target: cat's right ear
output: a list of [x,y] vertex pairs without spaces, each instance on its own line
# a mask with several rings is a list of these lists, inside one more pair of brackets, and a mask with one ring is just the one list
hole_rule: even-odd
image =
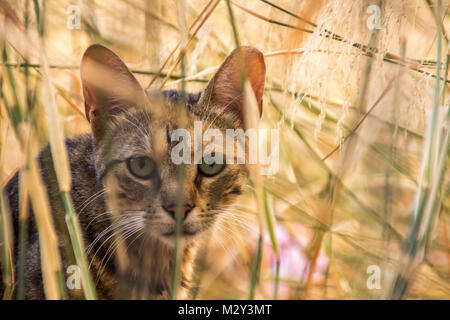
[[115,53],[103,46],[97,44],[89,47],[85,52],[81,61],[80,70],[83,92],[85,103],[85,113],[87,118],[90,122],[95,136],[101,138],[102,133],[105,132],[106,126],[111,117],[124,112],[125,110],[145,104],[146,98],[145,92],[136,79],[124,63]]

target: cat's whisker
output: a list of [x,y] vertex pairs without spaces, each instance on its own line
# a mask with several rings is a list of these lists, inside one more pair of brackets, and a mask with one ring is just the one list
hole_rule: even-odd
[[114,224],[111,224],[104,230],[98,234],[94,240],[90,243],[86,249],[86,253],[88,256],[90,252],[93,247],[101,238],[102,237],[108,232],[116,227]]
[[218,245],[222,247],[222,248],[228,255],[231,253],[231,249],[230,249],[226,240],[234,242],[237,240],[231,236],[224,227],[224,226],[220,224],[216,224],[212,227],[219,231],[222,236],[223,237],[215,237],[214,240]]
[[232,211],[231,212],[232,209],[236,210],[236,208],[235,208],[230,207],[225,209],[212,211],[208,213],[210,213],[216,215],[224,221],[231,223],[234,223],[236,226],[245,228],[246,230],[254,232],[253,231],[255,230],[252,224],[248,223],[243,218],[242,220],[242,215],[239,215]]
[[75,208],[78,210],[85,205],[85,203],[92,199],[94,197],[101,193],[105,192],[106,190],[106,188],[101,188],[101,189],[97,191],[86,199],[86,200],[79,205],[78,208]]
[[218,243],[222,243],[221,247],[222,246],[229,257],[233,257],[240,254],[238,253],[241,251],[236,248],[243,246],[244,243],[250,243],[249,239],[246,237],[247,238],[242,238],[242,234],[237,234],[241,237],[236,237],[236,234],[230,234],[229,230],[224,228],[223,229],[223,225],[218,228],[222,228],[221,234],[222,235],[214,240],[218,242]]
[[[124,223],[116,225],[114,229],[113,227],[113,233],[104,241],[102,243],[93,255],[89,266],[90,269],[92,264],[93,263],[98,252],[103,246],[103,245],[107,244],[109,240],[113,237],[117,237],[119,235],[123,232],[124,228],[131,226],[133,223],[137,223],[137,221],[133,220],[129,220],[131,218],[127,218],[129,219]],[[103,261],[104,257],[103,257],[101,261]],[[123,233],[122,236],[123,238]],[[90,251],[92,248],[89,250]]]
[[146,244],[149,239],[150,235],[149,233],[146,233],[145,238],[144,236],[143,242],[142,242],[138,252],[139,252],[139,256],[141,256],[142,252],[142,250],[145,244]]
[[[97,215],[93,218],[92,218],[87,226],[88,226],[92,223],[97,219],[103,216],[107,215],[111,213],[111,211],[106,211],[102,213],[98,215]],[[105,232],[109,229],[113,227],[114,227],[114,223],[111,223],[106,229],[101,232],[101,233]],[[121,216],[116,222],[116,224],[120,222],[121,221],[127,217],[125,217]],[[93,242],[94,244],[95,240],[95,238]]]
[[134,235],[138,235],[125,247],[125,252],[127,252],[130,246],[141,236],[146,233],[145,229],[139,228],[137,228],[129,232],[120,239],[118,239],[114,245],[114,247],[111,252],[108,256],[108,252],[105,256],[109,257],[105,260],[105,266],[111,258],[121,242],[125,242]]
[[224,224],[218,224],[222,231],[223,230],[225,236],[230,237],[234,241],[238,238],[242,238],[242,232],[240,232],[232,227],[232,226]]
[[[97,219],[103,216],[107,215],[111,213],[111,211],[107,211],[103,213],[94,217],[94,218],[90,220],[89,224],[86,226],[88,227],[96,220],[95,224],[102,222],[107,221],[111,219],[112,218],[108,217],[98,220]],[[143,211],[132,211],[128,210],[123,212],[122,212],[120,217],[118,218],[120,219],[124,219],[125,217],[134,216],[139,212],[140,213]]]
[[92,203],[97,199],[103,195],[104,195],[107,190],[104,188],[95,193],[81,204],[79,209],[76,210],[79,215]]
[[[105,267],[119,246],[120,244],[125,242],[132,236],[136,234],[140,234],[137,232],[141,231],[141,235],[143,231],[144,232],[137,222],[133,223],[135,224],[130,224],[129,227],[133,227],[123,233],[121,237],[117,237],[114,241],[110,246],[102,259],[100,263],[100,269],[99,274],[102,274]],[[125,252],[127,252],[129,245],[125,248]],[[135,241],[138,237],[136,237],[131,243]]]
[[[102,213],[95,216],[91,219],[89,221],[86,227],[86,228],[90,228],[89,227],[93,222],[101,217],[105,217],[103,216],[108,215],[112,212],[110,211],[106,211]],[[101,219],[100,221],[106,221],[106,219]],[[95,222],[98,223],[99,221]],[[107,219],[109,219],[108,217]]]
[[232,212],[228,211],[229,212],[221,212],[218,216],[219,222],[216,224],[223,228],[228,228],[230,232],[240,237],[242,232],[231,227],[242,229],[254,235],[258,234],[258,230],[257,227],[243,220],[238,216],[234,215]]
[[236,216],[234,216],[229,212],[221,212],[216,214],[216,216],[223,222],[232,224],[238,227],[241,227],[247,230],[252,231],[251,224],[249,224],[245,221]]
[[[126,217],[124,218],[119,218],[119,220],[115,221],[99,234],[94,240],[88,247],[86,251],[88,255],[89,254],[95,244],[104,236],[110,231],[115,230],[124,226],[128,223],[133,222],[128,219],[132,219],[134,217]],[[109,240],[111,238],[110,237],[105,240],[105,242]]]
[[224,219],[223,220],[223,224],[228,225],[234,226],[234,227],[242,229],[247,232],[249,232],[253,234],[255,234],[258,232],[256,228],[254,226],[243,223],[240,221],[227,220],[226,218]]
[[[145,230],[138,226],[136,226],[131,230],[129,230],[122,235],[122,237],[116,238],[112,245],[110,246],[101,262],[101,267],[100,274],[102,273],[104,268],[107,264],[116,251],[120,244],[125,242],[134,235],[137,234],[137,237],[131,241],[125,249],[125,253],[134,241],[135,242],[139,237],[145,233]],[[106,257],[106,260],[103,264],[103,262]],[[140,233],[138,232],[141,231]]]
[[237,221],[244,223],[246,223],[246,219],[244,219],[243,213],[245,216],[246,212],[242,211],[243,212],[236,212],[240,210],[236,209],[235,207],[232,211],[232,209],[224,210],[218,214],[220,215],[231,219],[231,218]]

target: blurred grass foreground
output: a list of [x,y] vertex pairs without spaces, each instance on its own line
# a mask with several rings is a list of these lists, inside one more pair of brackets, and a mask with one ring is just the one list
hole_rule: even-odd
[[[240,44],[254,46],[265,54],[267,70],[262,128],[278,128],[280,133],[279,169],[276,175],[262,177],[262,197],[250,186],[233,210],[233,220],[224,222],[207,244],[196,274],[199,287],[196,299],[450,299],[450,185],[449,154],[450,116],[448,86],[450,0],[314,0],[110,0],[0,0],[0,48],[2,57],[0,76],[0,181],[2,189],[17,170],[24,170],[20,183],[20,222],[35,218],[49,257],[43,263],[43,274],[60,270],[57,252],[58,239],[49,222],[50,211],[43,199],[43,191],[36,160],[39,150],[49,142],[56,148],[63,148],[63,137],[89,132],[90,127],[85,115],[79,72],[80,57],[90,44],[99,43],[109,47],[123,59],[144,87],[185,89],[194,92],[202,90],[216,68],[236,46],[235,34]],[[23,296],[23,288],[15,286],[14,277],[23,277],[23,268],[14,276],[11,222],[5,193],[0,193],[0,260],[6,299]],[[69,229],[78,232],[76,214],[70,206],[68,167],[62,153],[54,158],[61,193],[69,206],[67,221]],[[72,243],[77,260],[85,257],[78,242],[82,236],[76,233]],[[84,287],[85,298],[95,298],[95,288]],[[48,279],[47,287],[58,291],[59,284]],[[35,217],[26,216],[30,205],[34,207]],[[60,298],[49,289],[46,293],[49,299]],[[186,21],[186,28],[180,27],[180,21]],[[18,248],[27,248],[24,240]]]

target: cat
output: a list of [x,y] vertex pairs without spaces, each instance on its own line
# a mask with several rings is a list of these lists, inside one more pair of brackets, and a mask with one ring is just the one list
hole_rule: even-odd
[[[244,70],[255,96],[261,114],[265,75],[265,62],[261,52],[251,47],[240,47],[229,55],[202,92],[188,95],[176,90],[163,91],[144,90],[120,58],[106,47],[97,44],[89,47],[84,54],[80,67],[86,115],[93,132],[65,139],[72,176],[71,195],[79,220],[92,276],[99,299],[166,299],[170,297],[171,277],[174,258],[176,214],[180,211],[181,229],[180,244],[181,248],[180,287],[178,298],[189,298],[196,255],[204,243],[207,232],[230,205],[236,202],[247,183],[249,170],[246,164],[185,164],[182,187],[177,186],[179,167],[171,161],[171,153],[174,143],[171,138],[174,129],[183,128],[192,133],[194,121],[202,121],[204,128],[214,128],[222,131],[245,127],[242,76]],[[59,234],[64,273],[68,265],[74,263],[73,253],[67,249],[70,242],[61,230],[65,227],[64,219],[65,211],[61,201],[49,145],[40,152],[39,161],[43,179],[48,193],[55,224]],[[30,208],[26,260],[25,289],[27,299],[45,299],[42,281],[38,234]],[[3,191],[8,198],[13,219],[15,260],[17,262],[18,214],[19,200],[18,189],[19,173],[15,173]],[[123,295],[119,289],[119,276],[114,247],[116,230],[121,230],[127,252],[128,272],[123,276],[129,290]],[[82,290],[68,290],[69,298],[82,298]],[[183,204],[177,212],[177,191],[182,196]],[[113,219],[112,211],[117,210],[117,219]]]

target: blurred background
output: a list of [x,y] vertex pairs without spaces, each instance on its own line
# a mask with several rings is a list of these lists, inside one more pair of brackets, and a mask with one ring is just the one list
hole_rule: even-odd
[[[188,33],[180,47],[186,48],[185,80],[187,91],[201,91],[218,66],[236,46],[232,25],[236,26],[240,44],[254,46],[265,54],[267,72],[261,128],[280,129],[280,161],[278,174],[263,177],[264,203],[261,210],[251,186],[232,211],[231,217],[216,228],[200,258],[196,275],[199,286],[196,299],[275,299],[450,299],[449,197],[450,183],[448,141],[449,128],[447,86],[444,82],[448,68],[448,36],[450,1],[420,0],[351,1],[347,0],[185,0],[71,0],[0,0],[0,39],[2,46],[0,121],[0,182],[2,186],[26,161],[27,156],[16,132],[35,132],[34,149],[47,145],[53,131],[45,115],[48,111],[44,81],[49,83],[60,128],[66,137],[90,131],[85,115],[78,67],[83,53],[90,44],[101,43],[116,52],[127,64],[144,87],[181,89],[183,75],[178,62],[181,35],[185,28]],[[22,110],[20,122],[11,111]],[[186,28],[179,26],[186,19]]]

